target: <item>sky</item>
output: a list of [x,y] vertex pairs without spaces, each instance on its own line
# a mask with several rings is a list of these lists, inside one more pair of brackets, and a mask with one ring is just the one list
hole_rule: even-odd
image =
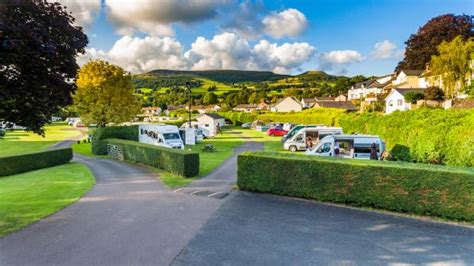
[[321,70],[331,74],[351,76],[357,75],[378,76],[391,73],[402,58],[406,40],[431,18],[448,13],[474,15],[474,1],[468,0],[274,0],[59,0],[76,19],[75,24],[82,27],[90,40],[85,55],[78,56],[78,63],[82,65],[92,59],[101,58],[118,65],[133,73],[143,73],[156,69],[202,70],[219,69],[262,70],[285,74],[296,74],[311,70]]

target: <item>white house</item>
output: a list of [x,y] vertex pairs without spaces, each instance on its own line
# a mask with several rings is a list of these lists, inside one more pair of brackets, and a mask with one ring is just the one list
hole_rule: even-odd
[[148,115],[150,116],[155,115],[159,115],[162,111],[160,107],[143,107],[141,110],[143,115]]
[[314,98],[302,98],[301,103],[304,109],[305,108],[310,108],[314,106],[315,100]]
[[274,112],[290,112],[292,111],[297,112],[302,111],[303,107],[303,106],[299,100],[298,100],[294,97],[287,97],[281,101],[274,106],[271,110]]
[[424,70],[401,70],[397,75],[395,79],[392,83],[395,87],[400,88],[419,88],[420,84],[420,77]]
[[418,92],[423,93],[424,89],[422,88],[415,88],[417,89],[408,88],[404,89],[400,88],[394,88],[390,93],[385,99],[385,113],[388,114],[398,110],[400,111],[411,110],[412,104],[405,101],[405,94],[409,92]]
[[389,86],[394,78],[393,74],[389,74],[378,78],[354,84],[348,91],[348,100],[361,100],[376,101],[378,95],[385,93],[387,86]]
[[220,128],[221,127],[225,126],[225,118],[215,113],[203,113],[196,118],[197,121],[204,124],[211,125],[215,126],[215,125],[219,124]]

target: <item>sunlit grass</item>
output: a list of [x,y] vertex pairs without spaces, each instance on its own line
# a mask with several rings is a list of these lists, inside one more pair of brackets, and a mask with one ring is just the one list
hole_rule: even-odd
[[20,229],[36,221],[61,209],[75,201],[92,187],[95,182],[92,174],[86,166],[75,163],[70,163],[64,165],[33,171],[27,173],[9,176],[0,178],[0,237],[12,232]]

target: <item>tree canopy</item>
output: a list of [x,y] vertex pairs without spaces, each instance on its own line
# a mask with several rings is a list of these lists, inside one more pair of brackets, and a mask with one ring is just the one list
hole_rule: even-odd
[[461,36],[459,36],[449,42],[442,42],[438,47],[438,55],[432,57],[430,64],[430,71],[433,79],[437,79],[441,76],[442,88],[444,89],[445,95],[451,98],[455,96],[458,90],[465,87],[468,79],[472,73],[472,70],[470,65],[474,59],[474,37],[466,40]]
[[83,53],[88,41],[81,27],[73,26],[74,18],[58,3],[51,3],[41,0],[26,0],[22,1],[8,0],[3,0],[0,9],[0,46],[0,118],[19,124],[37,133],[43,133],[42,126],[49,121],[52,115],[63,107],[71,103],[71,93],[74,89],[74,85],[71,81],[76,75],[78,67],[76,57],[78,53]]
[[406,42],[405,57],[396,67],[396,71],[403,69],[424,69],[426,64],[429,63],[433,55],[438,55],[437,47],[444,41],[450,41],[460,35],[466,38],[474,37],[472,26],[471,17],[467,15],[462,15],[456,16],[452,14],[445,14],[431,19],[414,34],[412,34]]
[[81,118],[85,124],[96,124],[99,126],[104,126],[109,123],[120,123],[128,121],[139,112],[140,106],[138,100],[133,94],[134,90],[131,81],[131,75],[118,66],[114,65],[102,60],[91,61],[83,66],[79,71],[76,82],[77,88],[76,92],[73,96],[75,110],[79,113]]

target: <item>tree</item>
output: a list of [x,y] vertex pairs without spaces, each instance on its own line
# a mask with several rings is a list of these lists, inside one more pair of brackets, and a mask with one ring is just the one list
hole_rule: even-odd
[[472,72],[470,65],[472,60],[474,60],[474,37],[466,40],[461,36],[459,36],[449,42],[442,42],[438,47],[439,56],[433,56],[430,65],[431,79],[438,79],[440,76],[445,93],[449,98],[453,98],[459,89],[466,86],[468,78]]
[[205,94],[201,102],[204,104],[216,104],[218,101],[217,95],[212,92],[209,92]]
[[131,81],[131,75],[118,66],[114,65],[102,60],[98,60],[89,62],[82,67],[79,72],[76,80],[77,90],[73,97],[75,110],[80,114],[81,118],[86,125],[92,123],[100,126],[104,126],[109,123],[120,123],[128,121],[138,113],[140,107],[137,99],[133,94],[133,89]]
[[406,42],[405,57],[396,67],[396,71],[403,69],[424,69],[426,64],[429,63],[433,55],[438,55],[437,46],[444,41],[450,41],[459,35],[464,36],[466,39],[474,36],[474,34],[471,29],[472,26],[471,17],[467,15],[456,16],[452,14],[446,14],[434,18],[430,20],[418,30],[416,34],[412,34]]
[[406,101],[413,104],[420,100],[424,98],[424,94],[420,92],[416,92],[412,91],[413,92],[407,92],[404,96],[405,101]]
[[440,88],[435,86],[433,86],[426,88],[424,91],[424,99],[429,100],[442,100],[444,97],[444,92]]
[[40,134],[44,133],[42,128],[44,124],[48,122],[53,114],[71,103],[71,93],[74,89],[74,84],[68,81],[74,78],[79,68],[75,59],[78,53],[83,53],[88,41],[81,27],[73,26],[74,18],[58,3],[51,3],[41,0],[3,0],[0,9],[0,59],[0,117],[6,120],[24,126],[29,130]]

